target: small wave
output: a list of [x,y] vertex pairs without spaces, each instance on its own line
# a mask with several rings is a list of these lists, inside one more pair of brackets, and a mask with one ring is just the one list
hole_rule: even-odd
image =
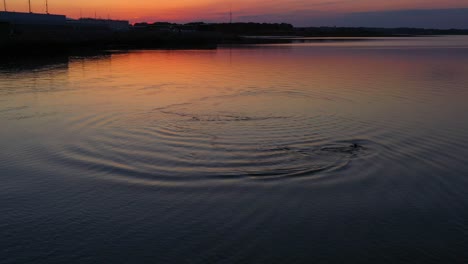
[[288,117],[284,116],[246,116],[246,115],[231,113],[233,114],[193,114],[184,112],[180,112],[160,110],[161,113],[170,115],[174,115],[180,117],[185,117],[192,121],[218,122],[223,121],[221,122],[240,121],[259,121],[271,119],[284,119]]
[[[373,151],[373,143],[368,141],[354,141],[324,142],[320,136],[312,132],[300,135],[294,131],[302,126],[294,121],[288,126],[279,126],[279,123],[288,123],[283,120],[279,122],[273,119],[257,119],[255,126],[259,129],[251,130],[252,124],[233,124],[228,126],[228,130],[218,134],[215,129],[201,125],[194,126],[189,120],[163,123],[153,127],[126,127],[102,129],[85,141],[74,142],[77,145],[66,145],[49,156],[52,161],[60,165],[91,172],[96,175],[106,175],[106,178],[125,179],[132,181],[168,183],[190,183],[213,180],[274,180],[313,176],[325,172],[340,169],[346,166],[354,159],[364,156]],[[106,126],[117,117],[111,115],[87,117],[82,119],[83,123]],[[243,120],[228,116],[222,116],[223,120]],[[213,117],[203,117],[209,121]]]
[[16,107],[8,107],[0,109],[0,113],[12,112],[15,111],[24,110],[30,107],[26,106],[18,106]]
[[32,113],[14,114],[9,117],[8,116],[8,120],[17,120],[17,121],[21,120],[32,119],[43,118],[53,116],[57,114],[57,112],[34,112],[36,113]]

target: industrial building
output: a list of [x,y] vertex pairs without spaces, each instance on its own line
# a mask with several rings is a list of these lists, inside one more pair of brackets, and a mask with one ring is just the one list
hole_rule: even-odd
[[4,11],[0,13],[0,47],[7,47],[10,49],[24,49],[24,47],[45,48],[51,49],[55,48],[78,47],[89,45],[105,45],[115,39],[117,35],[121,35],[130,30],[130,25],[128,21],[104,19],[70,19],[63,15],[29,13],[11,12]]
[[2,11],[0,14],[0,23],[6,23],[13,26],[32,26],[36,27],[41,26],[71,26],[67,29],[72,30],[77,27],[82,28],[93,28],[105,29],[114,32],[128,31],[130,27],[129,21],[122,20],[100,19],[85,18],[77,19],[70,19],[63,15],[42,14],[32,13],[8,12]]
[[41,14],[33,13],[6,12],[0,12],[0,22],[5,22],[14,25],[65,25],[66,21],[66,16],[62,15]]

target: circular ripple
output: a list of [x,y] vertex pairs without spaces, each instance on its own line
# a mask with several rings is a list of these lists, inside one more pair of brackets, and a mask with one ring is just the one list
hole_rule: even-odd
[[[99,175],[105,175],[110,178],[160,183],[189,182],[212,180],[222,180],[249,179],[262,180],[312,176],[325,171],[330,171],[342,168],[352,160],[372,153],[373,142],[361,140],[335,141],[336,136],[329,132],[336,131],[340,121],[336,116],[296,117],[282,117],[270,115],[252,117],[244,116],[234,113],[224,113],[213,118],[201,115],[177,115],[169,114],[170,118],[159,116],[154,121],[148,120],[144,123],[130,125],[123,119],[119,120],[115,115],[92,117],[93,123],[87,119],[86,127],[94,132],[85,135],[83,139],[65,144],[56,150],[52,160],[60,164]],[[89,124],[96,125],[90,129]]]

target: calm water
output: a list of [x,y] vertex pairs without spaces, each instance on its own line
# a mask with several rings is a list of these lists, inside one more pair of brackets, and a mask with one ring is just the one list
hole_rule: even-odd
[[51,58],[46,60],[2,62],[0,68],[0,263],[378,263],[465,263],[468,259],[468,37],[444,37],[436,38],[391,39],[229,47],[199,51],[139,51],[90,57]]

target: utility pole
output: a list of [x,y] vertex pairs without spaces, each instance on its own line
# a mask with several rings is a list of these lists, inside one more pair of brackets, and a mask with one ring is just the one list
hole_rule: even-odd
[[49,14],[48,5],[48,0],[46,0],[46,14]]
[[7,12],[7,9],[6,0],[2,1],[4,2],[4,11]]
[[28,0],[29,4],[29,13],[32,13],[31,6],[31,0]]

